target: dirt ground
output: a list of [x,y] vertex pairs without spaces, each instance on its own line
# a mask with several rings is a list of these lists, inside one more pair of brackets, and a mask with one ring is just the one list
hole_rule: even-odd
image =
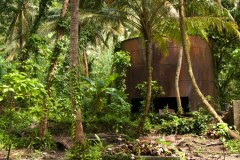
[[210,139],[206,137],[202,136],[190,135],[182,135],[176,137],[176,141],[172,143],[175,144],[179,150],[184,152],[186,157],[186,159],[197,160],[240,160],[240,154],[229,154],[223,144],[219,139]]
[[[156,141],[157,139],[161,139],[165,141],[171,142],[177,149],[185,153],[185,156],[187,160],[240,160],[240,153],[238,154],[229,154],[226,149],[222,143],[219,139],[210,139],[204,136],[188,135],[171,135],[167,136],[161,135],[148,135],[150,136],[143,137],[139,139],[140,141],[145,142]],[[14,160],[63,160],[65,155],[64,151],[52,151],[44,152],[36,151],[32,151],[28,149],[21,149],[19,150],[13,150],[11,154],[11,159]],[[4,157],[6,157],[6,151],[0,151],[0,160],[4,160],[3,156]]]

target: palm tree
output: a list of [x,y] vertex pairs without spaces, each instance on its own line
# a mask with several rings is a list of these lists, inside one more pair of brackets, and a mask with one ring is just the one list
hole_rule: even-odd
[[106,0],[105,1],[101,0],[97,1],[93,0],[89,0],[87,1],[83,0],[80,5],[80,12],[81,16],[80,21],[80,33],[79,38],[80,44],[80,48],[82,52],[82,65],[84,70],[84,74],[87,78],[89,76],[88,69],[87,54],[89,46],[95,46],[97,49],[97,46],[101,45],[101,48],[109,47],[108,43],[110,38],[112,38],[114,42],[112,43],[115,43],[115,37],[120,35],[121,34],[122,34],[121,30],[122,24],[119,22],[115,23],[107,22],[106,19],[98,19],[92,18],[97,12],[104,8],[105,5],[111,5],[112,1]]
[[29,34],[30,30],[33,25],[33,18],[35,14],[34,11],[35,7],[33,3],[32,3],[28,0],[20,0],[16,3],[18,4],[12,4],[11,10],[13,11],[14,15],[11,22],[10,27],[9,25],[8,30],[5,39],[5,43],[12,47],[8,47],[5,49],[5,53],[7,53],[7,60],[12,60],[21,52],[26,41],[29,36]]
[[[44,17],[46,16],[48,8],[51,3],[51,1],[47,0],[39,0],[39,5],[38,14],[35,16],[33,24],[29,32],[29,38],[32,35],[36,34],[39,28]],[[31,44],[27,43],[29,42],[27,40],[26,43],[23,50],[22,49],[20,56],[19,54],[19,59],[21,63],[22,63],[29,58],[29,52],[32,47]],[[22,66],[21,68],[20,66],[20,70],[23,70]]]
[[79,69],[78,56],[78,32],[79,22],[78,15],[79,5],[79,1],[77,0],[72,0],[71,7],[71,15],[70,34],[70,53],[69,57],[70,67],[70,90],[71,100],[72,110],[75,117],[74,137],[74,140],[75,144],[79,144],[77,143],[83,144],[85,143],[85,139],[83,131],[81,110],[80,106],[77,106],[76,97],[74,89],[75,85],[79,78],[79,72],[78,67]]
[[[151,78],[151,47],[153,42],[157,42],[157,44],[161,44],[165,37],[172,37],[172,39],[180,40],[180,36],[179,29],[176,29],[179,24],[178,20],[178,14],[171,3],[173,1],[156,0],[152,0],[148,1],[138,0],[127,1],[121,0],[123,1],[114,1],[112,5],[114,7],[114,3],[118,6],[107,12],[107,16],[113,19],[118,19],[123,21],[129,24],[137,29],[141,34],[144,40],[145,44],[146,53],[147,73],[147,95],[145,100],[144,113],[143,117],[140,121],[138,129],[138,136],[141,131],[143,127],[145,121],[148,114],[151,96],[151,84],[150,86]],[[207,17],[205,16],[203,17],[192,17],[186,18],[186,25],[189,33],[197,33],[201,36],[207,39],[206,27],[207,28],[211,26],[215,27],[221,30],[225,27],[227,31],[233,32],[238,34],[236,27],[232,22],[226,21],[222,21],[221,17],[217,18],[212,16]],[[161,50],[165,50],[164,45],[160,45]],[[217,8],[211,5],[211,10],[215,10]],[[195,1],[191,1],[192,4]]]
[[166,45],[163,49],[163,45],[166,40],[162,37],[166,36],[162,34],[161,26],[165,26],[165,18],[172,18],[178,15],[170,2],[172,1],[162,0],[147,0],[149,1],[141,0],[118,0],[120,1],[115,0],[111,5],[110,9],[102,11],[102,13],[109,18],[115,20],[120,20],[134,27],[140,34],[143,38],[145,47],[146,66],[147,74],[147,82],[145,102],[144,108],[144,112],[142,118],[141,118],[138,126],[136,135],[139,136],[143,129],[149,111],[151,100],[151,94],[152,90],[151,86],[152,78],[152,47],[155,42],[166,52]]
[[[57,67],[58,59],[58,58],[60,54],[61,50],[58,45],[59,41],[61,41],[63,35],[64,29],[63,27],[58,26],[57,29],[57,36],[55,44],[53,51],[53,53],[47,75],[46,80],[46,84],[45,88],[47,92],[47,95],[44,95],[43,98],[43,106],[44,116],[41,121],[40,124],[39,133],[40,137],[45,137],[45,132],[46,134],[48,116],[46,115],[48,114],[46,100],[47,102],[47,96],[49,97],[51,96],[51,92],[52,80],[54,73]],[[69,2],[69,0],[64,0],[63,2],[62,9],[60,17],[60,19],[63,19],[65,17],[67,10]]]
[[[222,119],[220,117],[209,103],[204,96],[198,87],[198,86],[194,77],[192,69],[191,61],[189,51],[190,41],[189,43],[188,37],[186,33],[186,30],[184,20],[184,2],[183,0],[179,0],[179,7],[180,11],[179,13],[180,17],[179,19],[180,23],[180,27],[182,40],[183,52],[185,56],[187,64],[187,68],[190,79],[195,91],[205,106],[206,108],[209,112],[219,123],[223,123]],[[229,134],[234,138],[239,138],[239,136],[238,134],[234,132],[229,129]]]

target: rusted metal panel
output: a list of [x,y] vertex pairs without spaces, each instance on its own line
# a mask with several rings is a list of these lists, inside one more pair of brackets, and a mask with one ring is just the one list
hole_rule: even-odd
[[[190,36],[189,39],[191,44],[190,47],[190,55],[192,62],[192,66],[194,75],[199,86],[204,95],[210,95],[214,98],[216,93],[214,84],[213,63],[213,59],[210,48],[207,42],[200,38],[196,36]],[[153,46],[152,64],[153,70],[153,80],[155,80],[163,87],[167,97],[175,97],[175,87],[174,82],[178,56],[180,50],[180,46],[173,42],[169,42],[168,44],[169,56],[164,57],[159,49],[155,46]],[[127,85],[127,92],[129,95],[129,100],[136,98],[141,98],[139,91],[135,88],[137,84],[144,82],[147,78],[146,62],[145,57],[145,49],[142,41],[139,37],[134,39],[130,39],[122,42],[122,49],[126,51],[130,52],[131,58],[131,67],[128,69],[126,81]],[[189,77],[187,72],[187,68],[186,63],[184,55],[183,57],[182,68],[180,73],[179,82],[179,87],[181,96],[185,97],[189,97],[189,102],[191,107],[190,110],[194,110],[198,109],[200,102],[195,93]]]

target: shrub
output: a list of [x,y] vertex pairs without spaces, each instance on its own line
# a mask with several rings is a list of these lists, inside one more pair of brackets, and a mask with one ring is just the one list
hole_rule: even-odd
[[230,140],[226,142],[224,142],[224,146],[228,149],[229,152],[235,154],[239,154],[240,152],[240,140]]
[[159,133],[174,134],[184,134],[193,133],[199,135],[203,133],[207,130],[207,125],[210,121],[211,119],[209,115],[206,115],[200,112],[196,111],[196,112],[191,113],[191,117],[180,117],[176,115],[173,115],[168,113],[163,115],[164,116],[159,117],[159,121],[160,127],[157,128]]
[[83,145],[79,144],[74,146],[72,150],[67,151],[66,158],[69,160],[77,160],[75,159],[84,160],[102,160],[102,154],[103,148],[104,148],[102,143],[100,139],[97,135],[95,135],[98,141],[93,144],[88,141]]

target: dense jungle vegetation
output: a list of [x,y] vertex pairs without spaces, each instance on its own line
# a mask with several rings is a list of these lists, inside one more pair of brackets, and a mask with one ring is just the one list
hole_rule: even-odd
[[[100,137],[96,135],[93,141],[89,141],[89,135],[101,133],[124,135],[124,139],[133,143],[141,136],[150,134],[179,135],[189,134],[204,135],[210,135],[221,140],[230,153],[240,153],[240,143],[238,130],[231,125],[224,122],[220,113],[225,113],[234,100],[240,100],[240,34],[239,30],[240,18],[240,0],[184,0],[133,0],[0,0],[0,159],[25,159],[20,157],[14,157],[14,151],[23,148],[31,150],[30,159],[36,159],[43,151],[54,150],[60,150],[60,144],[64,149],[64,159],[104,159],[111,149],[107,150]],[[170,113],[167,107],[163,110],[163,115],[153,112],[152,107],[153,98],[164,94],[164,90],[152,78],[152,52],[151,47],[154,43],[160,48],[164,57],[168,55],[167,43],[172,40],[182,46],[192,84],[202,104],[199,110],[189,113],[183,113],[178,87],[178,82],[176,78],[176,93],[178,112],[174,114]],[[136,86],[143,95],[142,107],[139,113],[131,113],[131,106],[127,97],[125,80],[127,69],[131,66],[129,53],[121,50],[121,41],[137,37],[142,37],[145,50],[147,77],[146,82]],[[211,47],[214,63],[215,84],[217,91],[217,98],[202,94],[191,71],[191,61],[189,55],[189,43],[188,36],[201,36]],[[157,156],[175,154],[184,159],[184,152],[174,148],[153,153]],[[126,153],[125,159],[134,159],[134,155],[143,155],[148,153],[141,153],[141,147],[131,152]],[[55,137],[71,137],[71,144],[69,148],[64,142],[60,143]],[[177,59],[182,60],[181,53]],[[169,143],[161,141],[164,145]]]

